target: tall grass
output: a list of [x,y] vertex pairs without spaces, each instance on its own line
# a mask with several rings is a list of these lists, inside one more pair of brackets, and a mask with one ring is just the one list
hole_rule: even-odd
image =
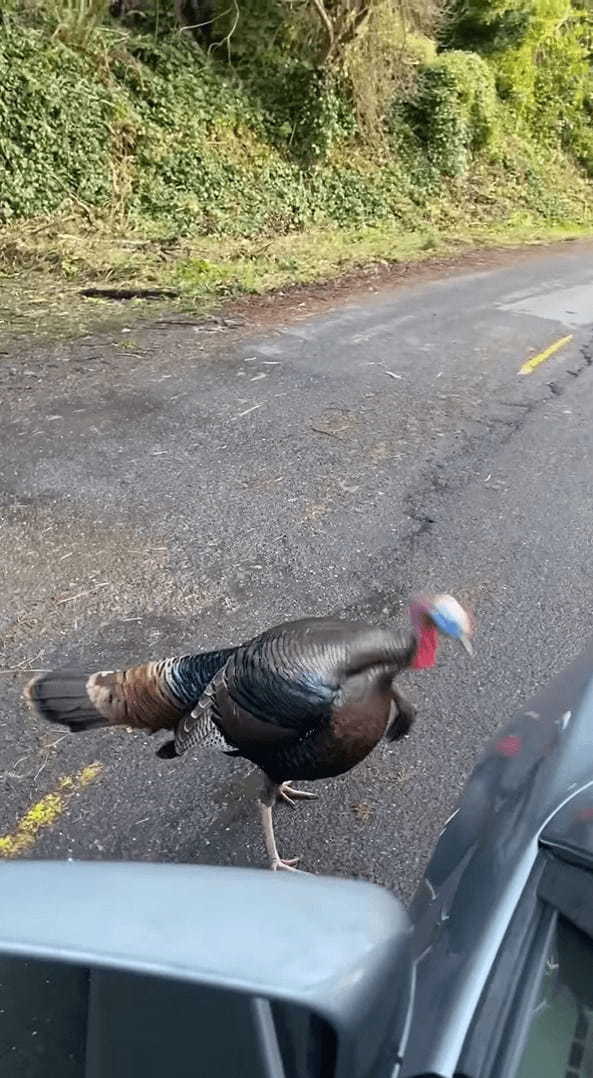
[[7,20],[13,16],[23,23],[31,25],[38,25],[50,30],[52,36],[74,47],[87,48],[99,28],[103,28],[109,17],[110,0],[19,0],[4,0],[2,7],[3,16]]

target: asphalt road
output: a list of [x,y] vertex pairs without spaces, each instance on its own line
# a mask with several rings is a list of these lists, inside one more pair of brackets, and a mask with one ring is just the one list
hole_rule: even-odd
[[[574,245],[516,255],[374,291],[372,285],[311,314],[306,302],[287,301],[275,326],[163,325],[48,347],[13,348],[0,367],[3,413],[0,435],[1,528],[0,821],[0,852],[39,857],[142,859],[259,865],[266,863],[246,764],[203,756],[170,763],[156,759],[157,740],[121,730],[72,736],[38,723],[19,702],[26,670],[81,662],[98,669],[236,641],[282,618],[335,611],[385,622],[406,618],[405,598],[418,587],[448,590],[474,607],[479,627],[474,662],[445,642],[436,669],[404,678],[421,717],[407,742],[381,748],[351,775],[317,785],[319,802],[277,809],[277,838],[283,856],[302,854],[305,869],[381,881],[407,898],[483,744],[525,698],[573,657],[591,634],[593,603],[593,247]],[[569,335],[573,337],[525,377],[517,374],[523,363]],[[81,769],[97,761],[101,767],[80,777]]]

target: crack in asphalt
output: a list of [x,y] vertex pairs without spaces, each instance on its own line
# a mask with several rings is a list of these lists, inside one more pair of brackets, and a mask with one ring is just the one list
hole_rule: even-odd
[[[591,339],[580,346],[579,351],[584,361],[578,368],[566,370],[553,381],[546,384],[549,394],[542,393],[528,401],[505,400],[493,398],[492,405],[520,409],[521,413],[516,419],[492,415],[481,417],[473,417],[472,422],[481,426],[484,432],[479,438],[468,432],[464,434],[461,446],[449,456],[446,463],[438,461],[405,498],[405,513],[408,519],[415,522],[415,526],[403,532],[399,544],[402,555],[415,546],[426,535],[433,532],[439,516],[438,506],[444,497],[456,494],[475,478],[477,462],[509,443],[512,438],[520,432],[532,415],[548,403],[550,396],[556,397],[570,391],[573,382],[593,367],[593,333]],[[472,461],[472,470],[463,469],[462,464]]]

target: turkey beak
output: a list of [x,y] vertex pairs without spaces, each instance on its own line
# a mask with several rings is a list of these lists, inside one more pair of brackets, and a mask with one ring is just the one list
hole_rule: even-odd
[[462,645],[468,654],[473,658],[474,652],[473,647],[470,639],[466,634],[462,634],[459,638]]

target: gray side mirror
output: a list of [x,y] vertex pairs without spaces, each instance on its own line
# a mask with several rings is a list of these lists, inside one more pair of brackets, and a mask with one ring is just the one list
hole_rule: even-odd
[[193,1078],[382,1078],[394,1072],[407,1026],[411,1003],[412,969],[410,926],[402,908],[390,894],[370,884],[309,876],[275,875],[267,871],[147,864],[23,862],[0,865],[0,1054],[5,1078]]

